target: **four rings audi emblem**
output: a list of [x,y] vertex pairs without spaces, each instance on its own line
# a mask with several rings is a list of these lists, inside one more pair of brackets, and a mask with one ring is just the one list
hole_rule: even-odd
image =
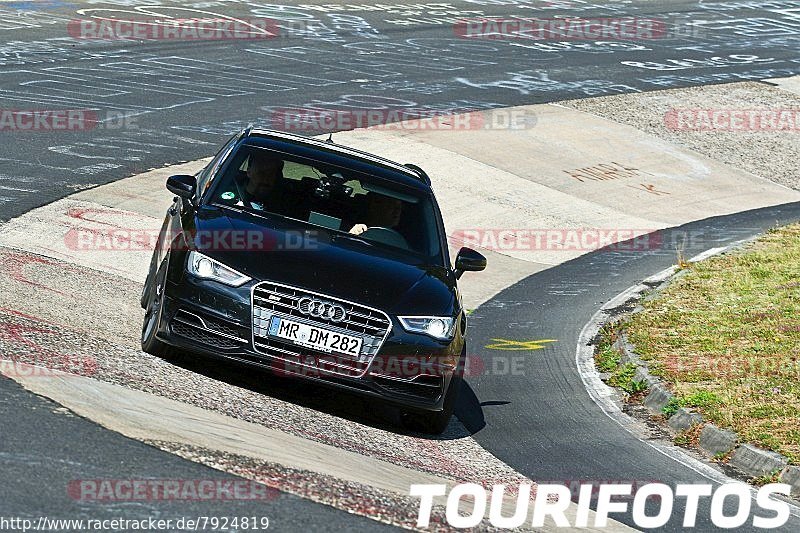
[[344,307],[335,303],[319,300],[309,297],[303,297],[298,301],[297,306],[301,313],[313,317],[325,319],[334,322],[340,322],[345,319],[346,313]]

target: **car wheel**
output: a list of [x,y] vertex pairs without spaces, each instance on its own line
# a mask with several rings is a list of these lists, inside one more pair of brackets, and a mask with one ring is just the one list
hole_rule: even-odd
[[164,294],[164,287],[166,279],[166,262],[156,276],[154,285],[151,289],[147,289],[150,283],[146,283],[143,290],[142,299],[145,300],[145,314],[142,327],[141,340],[141,348],[145,352],[158,357],[163,357],[169,355],[171,351],[169,345],[159,340],[156,335],[161,317],[161,312]]
[[150,286],[152,282],[152,269],[148,274],[141,292],[140,299],[140,306],[146,310],[149,302],[150,292]]
[[458,367],[451,381],[445,397],[443,410],[438,412],[405,413],[403,418],[406,425],[412,429],[429,434],[439,435],[446,429],[453,414],[460,389],[462,385],[466,347],[465,348]]
[[444,409],[439,412],[422,413],[411,416],[410,421],[411,427],[423,433],[435,435],[441,434],[447,427],[453,414],[456,401],[461,384],[461,377],[454,377],[445,399]]

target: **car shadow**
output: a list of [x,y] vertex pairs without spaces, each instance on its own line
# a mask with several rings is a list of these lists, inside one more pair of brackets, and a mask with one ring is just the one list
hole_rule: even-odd
[[462,382],[454,413],[469,434],[467,435],[473,435],[485,427],[485,420],[481,402],[465,378]]
[[398,409],[387,402],[296,378],[222,359],[191,353],[182,352],[177,356],[166,358],[167,362],[208,378],[306,408],[396,434],[432,440],[452,440],[467,437],[480,430],[484,425],[481,405],[468,383],[462,379],[455,415],[462,423],[452,420],[447,429],[440,435],[435,435],[420,433],[405,426],[402,415]]

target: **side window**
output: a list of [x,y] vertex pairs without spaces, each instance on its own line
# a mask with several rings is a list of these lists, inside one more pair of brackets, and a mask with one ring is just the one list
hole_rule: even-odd
[[219,167],[236,144],[239,138],[239,133],[230,138],[217,154],[200,173],[198,176],[198,187],[197,189],[200,196],[202,196],[211,184],[212,178],[216,173]]

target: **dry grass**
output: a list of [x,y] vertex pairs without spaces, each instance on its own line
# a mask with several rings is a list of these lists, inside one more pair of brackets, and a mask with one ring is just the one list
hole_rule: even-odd
[[633,316],[628,325],[629,337],[651,368],[651,372],[671,384],[682,405],[696,407],[708,421],[737,432],[742,439],[786,455],[793,464],[800,464],[800,224],[771,231],[739,252],[691,265],[686,275],[678,279],[657,298],[644,304],[646,311]]

